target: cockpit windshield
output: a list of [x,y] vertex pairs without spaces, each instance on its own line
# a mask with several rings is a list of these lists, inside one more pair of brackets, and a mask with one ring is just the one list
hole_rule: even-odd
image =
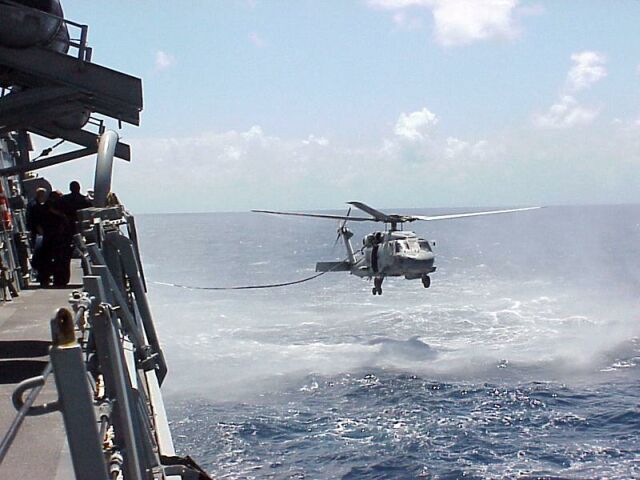
[[419,252],[420,248],[418,242],[413,239],[405,239],[403,240],[399,240],[395,241],[395,253],[415,253]]

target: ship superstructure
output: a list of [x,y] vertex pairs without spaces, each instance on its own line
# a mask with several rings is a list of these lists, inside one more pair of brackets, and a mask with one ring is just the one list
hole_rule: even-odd
[[[0,307],[0,393],[10,389],[15,411],[10,415],[3,409],[0,424],[0,478],[46,478],[119,479],[210,478],[189,458],[176,457],[160,390],[168,370],[148,302],[134,219],[111,192],[111,171],[114,158],[130,160],[131,152],[114,131],[105,129],[105,122],[114,121],[138,125],[143,104],[141,79],[92,63],[87,26],[65,19],[59,1],[0,1],[0,216],[0,288],[5,305]],[[32,290],[31,245],[25,219],[26,207],[38,188],[52,189],[46,179],[36,174],[37,169],[86,157],[96,157],[96,169],[93,207],[80,210],[74,243],[81,258],[81,285],[69,290]],[[31,134],[51,139],[53,147],[63,141],[76,147],[58,154],[48,151],[32,159]],[[44,461],[46,446],[59,441],[51,468],[30,469],[29,465]],[[33,447],[16,453],[16,443]],[[66,439],[56,435],[63,421]],[[24,462],[7,460],[13,455],[23,456]],[[55,314],[41,319],[43,309]],[[41,338],[50,325],[49,338]],[[59,303],[67,295],[67,306]]]

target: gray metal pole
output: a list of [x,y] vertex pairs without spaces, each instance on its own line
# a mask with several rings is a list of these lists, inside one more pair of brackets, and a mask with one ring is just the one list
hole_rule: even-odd
[[108,476],[95,416],[92,397],[81,349],[75,338],[72,313],[66,309],[59,309],[55,318],[51,321],[54,344],[50,352],[51,363],[53,367],[55,381],[59,397],[76,479],[79,480],[108,479]]
[[117,232],[111,232],[106,235],[105,242],[105,246],[109,242],[113,244],[117,249],[120,255],[125,272],[129,279],[130,285],[134,293],[137,306],[139,311],[146,336],[150,345],[158,356],[157,362],[158,368],[156,372],[158,377],[158,382],[161,385],[167,373],[167,367],[154,324],[151,312],[135,255],[132,242],[122,235]]
[[118,142],[118,133],[108,130],[101,135],[98,147],[94,185],[94,207],[105,207],[108,194],[111,190],[112,169],[115,150]]
[[0,465],[1,465],[15,438],[23,422],[29,411],[43,387],[48,376],[52,371],[51,363],[49,363],[41,376],[35,378],[42,378],[41,383],[33,388],[30,392],[27,398],[14,419],[7,432],[0,443]]
[[129,373],[126,367],[122,346],[111,313],[101,297],[105,292],[101,276],[84,276],[85,287],[91,296],[95,298],[96,303],[91,312],[91,324],[95,336],[97,352],[109,395],[115,400],[113,414],[114,434],[124,456],[125,479],[142,480],[144,476],[144,468],[141,463],[140,454],[141,449],[138,443],[134,428],[134,412]]

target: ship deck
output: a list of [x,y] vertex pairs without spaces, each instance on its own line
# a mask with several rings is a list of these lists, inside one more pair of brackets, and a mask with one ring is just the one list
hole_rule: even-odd
[[[11,396],[18,382],[25,378],[39,375],[48,362],[48,348],[43,342],[51,342],[49,322],[58,308],[68,306],[69,293],[82,288],[79,265],[73,265],[71,284],[65,288],[40,289],[36,288],[21,291],[19,296],[0,306],[0,438],[4,437],[17,413],[12,403]],[[75,478],[67,445],[62,416],[58,411],[47,415],[26,417],[4,461],[0,466],[0,478],[52,479],[57,480]],[[57,396],[54,379],[51,374],[36,401],[35,405],[55,400]]]

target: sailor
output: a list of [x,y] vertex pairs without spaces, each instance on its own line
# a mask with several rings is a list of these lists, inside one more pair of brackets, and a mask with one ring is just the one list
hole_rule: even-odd
[[42,250],[43,243],[44,223],[49,210],[46,205],[47,195],[47,190],[44,188],[37,188],[35,198],[27,204],[26,215],[26,224],[29,231],[29,235],[30,242],[33,252],[31,259],[31,264],[39,279],[39,272],[41,268],[43,259]]
[[70,242],[68,234],[69,229],[68,220],[62,209],[61,201],[62,193],[58,191],[52,191],[45,203],[46,209],[42,217],[42,246],[39,252],[39,258],[37,263],[38,277],[41,287],[49,287],[53,276],[53,283],[57,286],[62,286],[68,284],[68,274],[65,282],[64,267],[64,262],[67,246]]
[[47,199],[47,190],[44,188],[38,188],[36,191],[35,197],[28,205],[26,211],[26,217],[27,229],[29,230],[31,243],[32,248],[36,248],[36,244],[37,236],[43,234],[42,226],[43,216],[46,215],[47,209],[45,203]]
[[75,222],[77,219],[77,211],[81,209],[87,208],[92,206],[92,204],[85,195],[80,194],[81,187],[78,181],[72,181],[69,185],[70,192],[62,197],[61,201],[64,212],[69,218],[70,222]]
[[79,182],[75,181],[71,181],[69,185],[70,193],[62,196],[59,202],[59,210],[65,217],[60,234],[59,243],[56,247],[54,257],[54,285],[61,286],[67,285],[70,279],[70,264],[74,248],[73,243],[73,236],[77,231],[76,223],[77,219],[77,211],[92,206],[90,201],[85,196],[80,193],[81,189]]

